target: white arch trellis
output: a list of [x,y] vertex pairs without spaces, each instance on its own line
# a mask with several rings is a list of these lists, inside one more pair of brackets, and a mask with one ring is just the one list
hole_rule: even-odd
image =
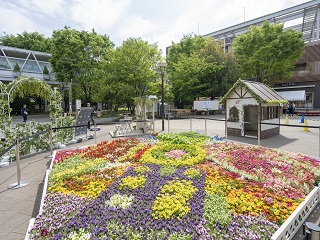
[[[60,93],[50,87],[47,83],[42,80],[30,77],[22,76],[13,81],[7,85],[0,82],[0,129],[6,141],[0,141],[0,154],[19,138],[26,137],[32,133],[47,130],[51,127],[71,126],[73,122],[71,118],[61,116],[62,110],[60,103],[62,98]],[[29,96],[30,95],[37,95],[45,99],[50,101],[49,110],[50,108],[50,116],[51,124],[41,124],[34,122],[28,122],[28,124],[17,124],[14,131],[11,127],[12,119],[10,115],[11,110],[10,103],[17,97]],[[21,156],[30,153],[30,147],[35,146],[36,150],[47,150],[49,139],[45,140],[43,139],[50,136],[47,134],[48,136],[34,138],[25,142],[24,147],[21,148]],[[55,142],[73,139],[72,138],[73,133],[72,128],[60,131],[55,135],[53,141]],[[45,149],[41,149],[42,146]]]
[[28,77],[22,76],[24,77],[19,77],[18,79],[13,81],[7,85],[7,88],[3,89],[1,89],[1,94],[7,95],[7,101],[8,109],[7,107],[8,112],[8,116],[10,119],[10,113],[11,111],[10,106],[10,102],[17,96],[18,96],[22,97],[31,92],[28,91],[25,93],[18,92],[21,91],[21,87],[23,87],[27,84],[29,84],[29,87],[34,87],[34,85],[38,85],[39,89],[41,89],[39,93],[37,94],[47,100],[51,100],[50,98],[52,90],[48,84],[39,79]]

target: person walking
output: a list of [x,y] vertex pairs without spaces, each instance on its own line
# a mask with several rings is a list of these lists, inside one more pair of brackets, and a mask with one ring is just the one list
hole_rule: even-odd
[[87,107],[89,107],[91,111],[90,114],[90,120],[88,122],[88,128],[90,128],[90,122],[91,124],[91,121],[94,126],[95,122],[93,118],[94,113],[95,111],[95,107],[93,106],[94,107],[90,107],[90,103],[87,103]]
[[287,104],[283,104],[283,114],[286,115],[287,111]]
[[291,101],[289,104],[289,116],[293,116],[293,105]]
[[295,109],[296,107],[295,103],[292,103],[292,115],[296,114],[295,113]]
[[26,123],[29,110],[27,108],[26,104],[24,104],[21,110],[21,114],[23,117],[23,122]]

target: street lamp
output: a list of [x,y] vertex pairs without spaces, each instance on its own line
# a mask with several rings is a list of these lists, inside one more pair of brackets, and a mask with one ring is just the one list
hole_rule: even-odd
[[72,79],[70,79],[69,86],[69,114],[72,114]]
[[160,68],[162,79],[162,90],[161,105],[161,109],[162,125],[162,131],[164,131],[164,120],[165,116],[164,111],[164,77],[165,69],[167,65],[165,62],[160,62],[158,65],[159,69]]

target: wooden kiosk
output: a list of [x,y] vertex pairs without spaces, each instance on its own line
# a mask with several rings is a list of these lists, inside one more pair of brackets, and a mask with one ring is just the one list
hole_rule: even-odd
[[225,105],[225,122],[226,136],[228,135],[250,137],[261,139],[267,138],[276,135],[280,133],[280,103],[284,103],[288,102],[275,92],[275,91],[264,84],[259,82],[244,80],[239,79],[227,93],[223,97],[220,102]]

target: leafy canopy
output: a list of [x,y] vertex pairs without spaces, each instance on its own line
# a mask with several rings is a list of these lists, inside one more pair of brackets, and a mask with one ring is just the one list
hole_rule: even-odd
[[114,104],[120,105],[125,104],[129,107],[134,106],[134,97],[141,97],[147,95],[147,94],[151,87],[151,83],[159,76],[156,72],[157,63],[161,60],[161,53],[155,44],[150,44],[140,38],[130,38],[125,41],[110,54],[110,63],[108,67],[109,78],[105,84],[110,87],[108,89],[108,95],[105,96],[109,101],[114,100]]
[[51,51],[51,38],[48,38],[44,37],[44,35],[37,32],[33,32],[29,33],[25,31],[21,34],[13,35],[9,35],[5,33],[4,34],[3,36],[0,36],[0,45],[19,48],[24,49],[50,53]]
[[266,83],[270,85],[290,78],[296,61],[302,56],[304,44],[302,38],[302,34],[291,29],[284,30],[284,25],[279,23],[271,24],[265,20],[261,27],[257,26],[251,26],[247,33],[236,37],[233,42],[233,49],[241,67],[242,78],[245,79],[255,78],[260,82]]
[[175,96],[175,101],[180,103],[183,102],[190,103],[194,100],[201,97],[208,97],[212,99],[224,95],[233,84],[239,76],[236,59],[232,53],[225,53],[223,50],[222,43],[218,42],[211,38],[206,39],[201,36],[195,36],[187,35],[177,44],[174,43],[171,47],[167,59],[169,76],[173,86],[173,92]]
[[67,27],[63,29],[54,31],[52,37],[53,46],[52,49],[52,57],[50,61],[55,73],[56,80],[60,82],[72,82],[74,95],[78,98],[82,99],[86,102],[91,102],[93,93],[99,91],[100,79],[100,72],[103,68],[104,62],[108,60],[108,55],[114,46],[114,45],[106,35],[99,35],[93,29],[91,32],[74,30]]

